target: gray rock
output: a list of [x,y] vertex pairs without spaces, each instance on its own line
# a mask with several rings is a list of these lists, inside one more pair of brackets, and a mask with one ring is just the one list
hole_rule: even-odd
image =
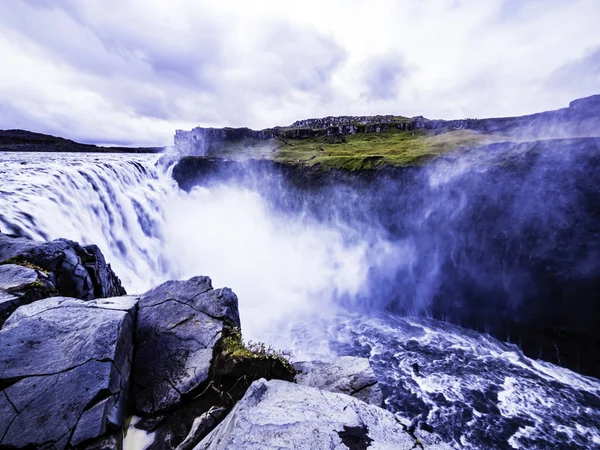
[[199,443],[201,439],[209,433],[225,415],[228,409],[221,407],[212,407],[210,410],[195,419],[188,435],[184,441],[176,447],[176,450],[189,450]]
[[20,306],[56,294],[54,287],[49,278],[49,276],[42,271],[14,264],[4,264],[0,266],[0,328],[9,315]]
[[184,397],[208,379],[213,354],[213,348],[221,337],[224,326],[240,327],[237,298],[229,288],[213,289],[209,277],[194,277],[187,281],[169,281],[143,294],[140,299],[136,335],[136,351],[134,365],[133,393],[136,412],[145,417],[176,407]]
[[87,301],[62,297],[53,297],[22,306],[11,315],[0,332],[0,430],[0,447],[24,447],[58,449],[84,444],[116,430],[122,425],[125,412],[133,347],[133,336],[137,299],[133,297],[125,297]]
[[397,450],[418,448],[419,442],[424,449],[446,450],[451,448],[434,435],[422,432],[419,441],[399,423],[390,412],[343,394],[327,392],[314,388],[277,380],[260,380],[253,383],[243,398],[220,424],[196,446],[194,450],[225,449],[281,449],[285,448],[304,449],[364,449],[368,448]]
[[296,379],[298,384],[309,386],[328,391],[347,394],[366,402],[380,407],[383,402],[383,396],[374,373],[367,358],[344,356],[328,362],[298,362],[293,364],[297,372]]
[[29,266],[33,265],[47,273],[49,280],[59,295],[89,300],[90,299],[124,295],[125,291],[121,285],[120,281],[106,262],[103,255],[96,245],[82,246],[73,241],[62,239],[46,242],[39,242],[0,233],[0,264],[13,264]]

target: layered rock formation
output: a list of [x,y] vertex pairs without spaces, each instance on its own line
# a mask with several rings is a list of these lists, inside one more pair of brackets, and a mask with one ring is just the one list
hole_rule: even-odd
[[598,136],[600,128],[600,94],[589,97],[575,100],[566,108],[523,116],[498,118],[445,120],[431,120],[419,115],[411,118],[390,115],[380,116],[344,116],[302,120],[294,122],[291,126],[252,130],[248,128],[209,128],[197,127],[189,131],[177,130],[174,139],[175,148],[183,155],[211,156],[218,155],[226,149],[239,151],[251,149],[258,146],[267,148],[267,151],[274,151],[291,140],[299,140],[311,138],[343,136],[360,133],[377,133],[393,129],[409,131],[414,130],[422,130],[440,133],[456,130],[472,130],[483,133],[509,133],[512,138],[527,139]]
[[59,295],[88,300],[99,298],[118,296],[127,294],[119,279],[114,273],[97,246],[93,245],[83,246],[75,242],[64,239],[47,242],[39,242],[0,233],[0,325],[18,306],[46,297]]

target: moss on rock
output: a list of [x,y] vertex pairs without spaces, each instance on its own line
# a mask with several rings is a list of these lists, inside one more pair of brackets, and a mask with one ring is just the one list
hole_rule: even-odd
[[262,361],[276,363],[280,364],[293,375],[295,375],[295,370],[289,360],[289,355],[285,352],[276,350],[271,347],[261,342],[250,342],[244,343],[239,329],[235,328],[230,330],[226,337],[223,338],[222,345],[222,355],[233,359],[237,361],[250,360]]
[[49,272],[41,267],[33,263],[21,255],[17,255],[0,262],[0,264],[13,264],[18,265],[29,268],[34,270],[39,271],[45,274],[49,274]]

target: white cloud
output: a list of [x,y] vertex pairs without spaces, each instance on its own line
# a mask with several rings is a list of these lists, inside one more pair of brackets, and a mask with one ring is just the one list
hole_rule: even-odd
[[372,1],[346,0],[289,2],[273,1],[234,1],[206,2],[195,0],[64,0],[52,1],[0,2],[0,52],[3,63],[0,72],[0,128],[18,127],[57,134],[89,142],[116,142],[142,144],[169,144],[175,128],[190,128],[197,125],[263,127],[288,124],[297,119],[327,115],[388,113],[448,118],[514,115],[565,106],[571,98],[594,94],[597,63],[585,63],[600,47],[597,25],[600,21],[600,3],[594,0],[557,1],[475,0],[376,0]]

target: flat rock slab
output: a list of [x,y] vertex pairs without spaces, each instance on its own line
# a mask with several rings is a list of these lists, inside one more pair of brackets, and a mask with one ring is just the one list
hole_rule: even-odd
[[136,351],[134,363],[133,394],[136,412],[142,416],[147,417],[175,407],[186,395],[190,393],[208,378],[213,356],[213,347],[220,340],[224,326],[240,327],[237,297],[229,288],[213,289],[209,277],[195,277],[185,281],[168,281],[140,296],[136,336]]
[[[345,450],[372,449],[407,450],[418,448],[417,439],[406,431],[390,412],[343,394],[327,392],[314,388],[278,380],[266,381],[262,379],[253,383],[243,398],[220,424],[196,446],[194,450],[251,449],[336,449]],[[434,435],[421,433],[419,441],[424,449],[447,450],[451,448]]]
[[20,307],[9,317],[0,333],[0,447],[64,449],[68,446],[76,446],[93,440],[119,428],[124,418],[133,349],[133,335],[137,301],[136,297],[124,297],[86,301],[62,297],[53,297]]
[[379,406],[383,405],[383,396],[372,368],[366,358],[343,356],[330,361],[311,361],[294,363],[294,367],[297,371],[296,382],[302,385],[314,387],[327,391],[347,394],[373,405]]

